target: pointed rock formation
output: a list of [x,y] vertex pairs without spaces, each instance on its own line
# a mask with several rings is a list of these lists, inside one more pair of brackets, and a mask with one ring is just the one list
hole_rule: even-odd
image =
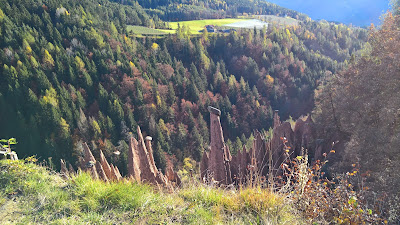
[[255,138],[253,142],[253,148],[255,160],[252,160],[256,162],[256,163],[251,165],[256,169],[256,170],[260,176],[265,176],[267,172],[267,165],[268,159],[267,148],[267,144],[265,140],[259,131],[255,131]]
[[84,156],[83,160],[80,160],[81,168],[84,171],[89,171],[89,172],[94,179],[98,179],[98,176],[96,168],[96,161],[92,153],[87,144],[88,143],[83,143],[84,152]]
[[[94,179],[101,179],[105,181],[106,181],[110,180],[102,165],[102,163],[106,163],[108,161],[106,161],[102,152],[100,154],[100,161],[96,161],[87,143],[83,143],[82,145],[84,150],[84,157],[79,157],[79,161],[80,169],[85,172],[89,172]],[[70,170],[73,170],[72,166],[70,166]]]
[[200,161],[200,166],[201,178],[205,180],[209,179],[208,178],[209,164],[208,166],[209,157],[209,153],[206,151],[204,151],[201,162]]
[[93,155],[86,142],[84,144],[83,142],[84,153],[84,157],[85,163],[93,162],[94,165],[96,162],[96,161]]
[[110,164],[110,178],[107,178],[111,181],[118,181],[118,177],[114,168],[113,164]]
[[236,184],[240,183],[239,170],[240,164],[239,166],[241,159],[241,151],[239,151],[236,156],[232,156],[231,165],[230,170],[231,168],[232,181]]
[[140,127],[137,128],[138,140],[132,138],[130,139],[128,155],[128,177],[135,179],[138,182],[144,182],[154,184],[166,185],[169,183],[167,177],[162,174],[157,168],[153,156],[153,152],[151,143],[152,139],[149,135],[144,140]]
[[[176,172],[173,171],[172,166],[168,169],[168,176],[164,176],[162,172],[158,170],[155,164],[151,142],[152,138],[148,136],[144,139],[139,126],[137,130],[138,136],[138,141],[134,138],[130,139],[128,154],[128,178],[136,180],[138,182],[144,182],[159,185],[169,186],[170,181],[179,185],[181,181]],[[105,181],[118,181],[122,180],[122,176],[118,168],[112,164],[109,164],[102,151],[100,151],[100,160],[97,162],[88,146],[85,142],[83,145],[84,151],[84,156],[79,158],[79,169],[85,172],[89,172],[94,179],[101,179]],[[65,161],[61,160],[62,170],[63,174],[68,172],[66,168]],[[69,169],[73,171],[72,165]]]
[[70,174],[75,174],[75,171],[73,167],[69,162],[68,165],[68,169]]
[[157,171],[154,171],[154,166],[153,168],[154,160],[152,163],[150,160],[149,154],[145,144],[143,136],[140,127],[137,128],[138,140],[138,153],[140,161],[140,176],[141,180],[150,183],[157,184],[156,179],[157,175]]
[[79,163],[79,167],[77,168],[81,168],[79,169],[84,170],[86,166],[85,165],[85,161],[83,157],[79,156],[78,161]]
[[284,122],[273,130],[273,136],[270,144],[272,153],[272,157],[273,169],[276,171],[278,171],[282,163],[286,158],[286,150],[289,150],[289,155],[291,156],[295,156],[292,154],[294,150],[294,133],[289,122]]
[[281,124],[280,118],[278,114],[279,111],[277,110],[275,110],[274,115],[274,121],[273,128],[279,127]]
[[129,143],[128,158],[128,177],[130,177],[134,179],[138,182],[140,183],[141,182],[140,173],[141,172],[139,168],[140,166],[140,159],[138,153],[138,144],[137,140],[132,137],[131,138]]
[[111,176],[113,181],[118,181],[119,180],[118,177],[117,173],[113,164],[110,164],[111,170]]
[[100,149],[100,163],[108,180],[112,179],[111,172],[111,168],[102,151]]
[[110,165],[111,169],[112,176],[114,181],[118,181],[122,180],[122,177],[117,167],[112,164]]
[[[230,166],[231,156],[229,150],[225,144],[224,141],[223,133],[220,121],[221,111],[213,107],[209,106],[208,109],[210,113],[210,132],[211,138],[209,158],[207,164],[208,164],[208,172],[216,182],[223,184],[231,184],[231,175]],[[207,172],[207,171],[202,171],[202,173]]]
[[93,179],[99,179],[98,173],[97,172],[96,167],[95,165],[91,165],[90,169],[89,167],[88,170],[90,173]]
[[68,173],[68,171],[66,165],[65,160],[62,159],[60,160],[61,164],[61,173],[65,174],[66,176]]
[[96,167],[97,173],[100,179],[101,179],[107,182],[108,180],[108,178],[102,166],[102,165],[98,160],[96,163]]
[[160,171],[157,172],[156,180],[157,184],[167,186],[169,183],[170,185],[170,183],[167,177]]
[[296,155],[300,155],[302,153],[302,149],[306,149],[310,150],[315,148],[314,144],[314,140],[313,123],[311,119],[311,116],[307,116],[309,117],[304,121],[301,119],[297,119],[294,131],[295,153]]
[[178,175],[173,169],[172,166],[168,166],[166,172],[166,176],[168,180],[168,181],[173,182],[177,185],[180,186],[181,184],[181,180]]
[[152,137],[148,136],[145,139],[145,145],[148,151],[148,153],[150,165],[152,167],[152,171],[156,171],[158,170],[155,164],[155,162],[153,156],[153,152],[151,143],[152,139]]
[[246,179],[246,177],[248,174],[248,166],[251,165],[251,161],[249,153],[248,153],[245,145],[244,144],[243,149],[243,150],[238,152],[237,155],[232,157],[231,168],[232,177],[233,181],[237,184],[241,184],[245,183]]
[[118,181],[119,180],[123,179],[122,178],[122,176],[117,166],[114,166],[114,167]]

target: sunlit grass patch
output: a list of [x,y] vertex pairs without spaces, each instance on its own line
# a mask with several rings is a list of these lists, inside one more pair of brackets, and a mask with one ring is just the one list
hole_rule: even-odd
[[[191,185],[172,190],[141,184],[129,181],[113,182],[106,182],[92,179],[89,174],[81,172],[66,179],[44,167],[22,161],[10,161],[0,160],[0,193],[0,202],[14,202],[13,207],[9,207],[8,214],[13,215],[15,219],[14,223],[21,223],[88,224],[109,224],[130,223],[153,224],[247,224],[268,223],[272,221],[282,222],[295,221],[292,217],[286,216],[292,212],[290,207],[284,207],[286,198],[264,190],[253,189],[235,190],[228,190],[207,186],[194,179]],[[10,217],[0,218],[0,225],[10,221]]]
[[206,20],[199,20],[185,21],[173,22],[169,22],[170,28],[174,30],[178,29],[178,23],[180,27],[181,27],[185,26],[189,28],[191,33],[194,34],[198,34],[202,32],[198,32],[202,30],[203,30],[206,25],[210,25],[221,26],[237,22],[249,20],[247,19],[208,19]]
[[154,29],[142,26],[127,25],[127,31],[135,34],[144,35],[166,35],[169,33],[166,29],[166,31],[159,29]]

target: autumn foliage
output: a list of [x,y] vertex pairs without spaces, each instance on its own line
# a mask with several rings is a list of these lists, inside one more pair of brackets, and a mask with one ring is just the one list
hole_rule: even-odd
[[365,49],[363,54],[358,57],[353,57],[352,63],[348,69],[333,77],[331,81],[317,94],[317,105],[315,113],[320,128],[319,131],[320,137],[329,141],[341,141],[338,148],[339,156],[335,161],[330,163],[332,170],[341,171],[350,171],[352,163],[359,165],[359,173],[369,175],[365,180],[365,185],[371,189],[363,194],[368,203],[372,204],[379,199],[384,199],[384,203],[379,211],[388,218],[391,223],[398,220],[400,215],[399,194],[400,177],[398,172],[400,160],[398,148],[400,141],[398,134],[399,130],[399,111],[400,105],[398,93],[400,81],[398,76],[400,68],[399,56],[400,46],[399,17],[388,12],[382,25],[379,29],[371,26],[369,36],[370,47]]

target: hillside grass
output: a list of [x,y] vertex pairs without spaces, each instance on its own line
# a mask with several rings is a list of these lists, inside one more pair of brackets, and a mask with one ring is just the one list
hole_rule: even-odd
[[199,34],[202,32],[198,32],[204,29],[204,26],[209,25],[221,26],[237,22],[249,20],[250,19],[243,19],[245,18],[239,19],[229,18],[227,19],[213,19],[199,20],[185,21],[173,22],[169,22],[169,25],[171,29],[176,30],[178,27],[178,23],[181,27],[184,25],[190,28],[190,32],[193,34]]
[[82,172],[68,179],[64,178],[59,174],[44,167],[22,160],[16,161],[0,160],[0,224],[131,224],[269,224],[301,224],[301,220],[289,201],[284,197],[264,189],[252,188],[237,190],[227,190],[206,186],[194,180],[183,187],[173,191],[128,181],[108,183],[98,180],[94,180],[86,173]]
[[131,32],[136,35],[157,35],[155,36],[162,35],[166,35],[169,33],[173,33],[176,31],[170,30],[166,30],[147,28],[149,27],[140,26],[128,25],[127,27],[127,31],[130,32]]

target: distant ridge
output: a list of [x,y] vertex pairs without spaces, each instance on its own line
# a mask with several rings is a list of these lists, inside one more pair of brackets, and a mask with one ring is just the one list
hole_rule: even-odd
[[295,10],[308,15],[313,19],[318,20],[323,19],[329,21],[335,21],[346,24],[352,24],[358,26],[368,26],[372,23],[377,24],[381,24],[380,16],[389,9],[389,0],[383,0],[379,1],[375,0],[326,0],[328,1],[310,0],[295,1],[289,0],[267,0],[280,6]]

